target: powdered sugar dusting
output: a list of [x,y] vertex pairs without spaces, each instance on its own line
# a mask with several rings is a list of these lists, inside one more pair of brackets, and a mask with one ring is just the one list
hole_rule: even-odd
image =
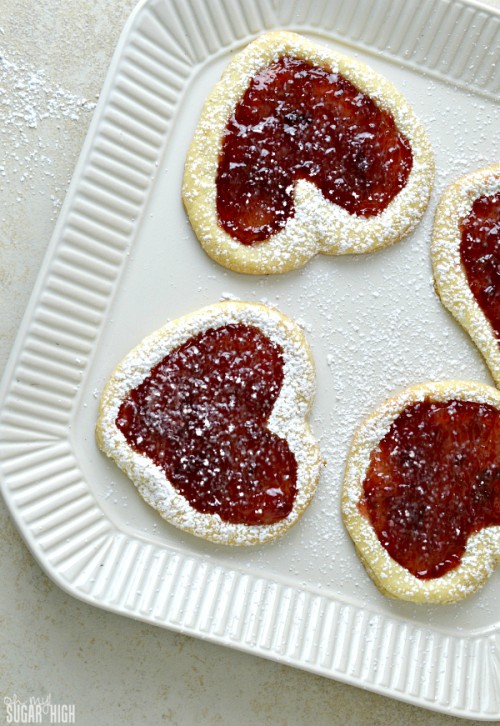
[[[54,180],[51,144],[44,137],[44,124],[47,120],[65,122],[74,122],[79,120],[83,114],[91,113],[95,107],[95,103],[73,93],[49,80],[43,68],[36,68],[29,64],[17,53],[12,52],[8,55],[0,53],[0,132],[3,136],[3,147],[7,153],[0,161],[0,180],[6,185],[15,186],[19,191],[18,202],[23,194],[22,188],[38,180],[40,173]],[[55,187],[51,197],[54,213],[58,211],[63,200],[56,193],[66,191]]]

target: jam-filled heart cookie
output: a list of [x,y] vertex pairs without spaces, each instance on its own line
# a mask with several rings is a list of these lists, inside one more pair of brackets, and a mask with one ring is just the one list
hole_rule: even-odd
[[449,187],[443,195],[436,211],[432,244],[432,255],[436,288],[442,302],[467,331],[483,355],[497,385],[500,386],[500,163],[468,174]]
[[455,602],[473,593],[487,580],[500,556],[500,391],[482,384],[451,381],[412,387],[389,399],[364,422],[354,437],[347,464],[342,500],[343,518],[362,561],[380,590],[391,597],[417,602],[440,603]]
[[299,327],[276,310],[259,304],[223,302],[172,321],[145,339],[122,360],[108,381],[102,395],[97,430],[97,444],[133,480],[143,498],[169,522],[190,533],[222,544],[247,545],[262,543],[281,535],[299,519],[312,499],[320,471],[320,453],[306,420],[314,389],[314,368],[309,347]]
[[434,175],[434,162],[425,131],[406,100],[390,82],[365,65],[289,32],[274,32],[261,36],[233,59],[207,99],[188,154],[183,183],[183,200],[192,225],[205,251],[220,264],[243,273],[280,273],[300,267],[316,253],[333,254],[365,253],[395,243],[415,227],[427,205]]

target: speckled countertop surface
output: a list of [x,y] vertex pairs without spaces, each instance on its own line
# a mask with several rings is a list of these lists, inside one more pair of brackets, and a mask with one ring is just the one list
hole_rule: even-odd
[[[427,724],[431,726],[474,723],[436,714],[313,675],[98,610],[65,594],[44,575],[23,544],[4,507],[0,502],[2,648],[0,722],[6,719],[4,699],[50,698],[53,704],[73,704],[78,724],[235,724],[343,724]],[[2,0],[0,20],[0,293],[0,361],[5,364],[69,182],[116,42],[135,0]]]

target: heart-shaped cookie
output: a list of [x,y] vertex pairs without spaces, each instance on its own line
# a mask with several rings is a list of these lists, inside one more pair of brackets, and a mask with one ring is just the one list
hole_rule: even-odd
[[408,601],[438,603],[455,602],[475,592],[489,577],[500,554],[500,392],[492,387],[474,383],[452,381],[412,387],[389,399],[364,422],[354,437],[347,464],[342,499],[342,512],[344,521],[364,565],[381,591],[390,596]]
[[500,163],[468,174],[449,187],[444,193],[436,211],[432,243],[432,254],[436,289],[443,303],[467,331],[483,355],[496,383],[500,387]]
[[125,357],[112,374],[102,394],[97,430],[97,443],[135,483],[144,499],[172,524],[191,533],[219,543],[243,545],[261,543],[281,535],[298,520],[310,502],[319,477],[320,453],[305,419],[312,399],[314,386],[314,367],[307,343],[299,327],[277,311],[264,305],[225,301],[171,322],[145,339]]
[[244,273],[279,273],[298,268],[317,253],[332,254],[365,253],[394,243],[415,228],[427,205],[434,175],[434,162],[426,134],[407,101],[390,82],[365,65],[292,33],[272,32],[254,41],[233,59],[207,99],[186,159],[182,196],[191,223],[204,249],[218,263]]

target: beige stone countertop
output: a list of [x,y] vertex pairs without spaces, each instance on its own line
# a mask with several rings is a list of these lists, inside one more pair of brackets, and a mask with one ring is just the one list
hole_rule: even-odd
[[[0,508],[2,646],[0,723],[6,718],[4,698],[50,697],[53,704],[74,704],[77,724],[204,724],[208,726],[240,724],[247,726],[299,724],[370,726],[404,724],[435,726],[476,723],[435,713],[266,660],[106,612],[74,599],[54,585],[31,557],[1,501]],[[2,314],[0,320],[0,364],[5,365],[73,171],[116,41],[135,2],[131,0],[0,0],[0,290]]]

